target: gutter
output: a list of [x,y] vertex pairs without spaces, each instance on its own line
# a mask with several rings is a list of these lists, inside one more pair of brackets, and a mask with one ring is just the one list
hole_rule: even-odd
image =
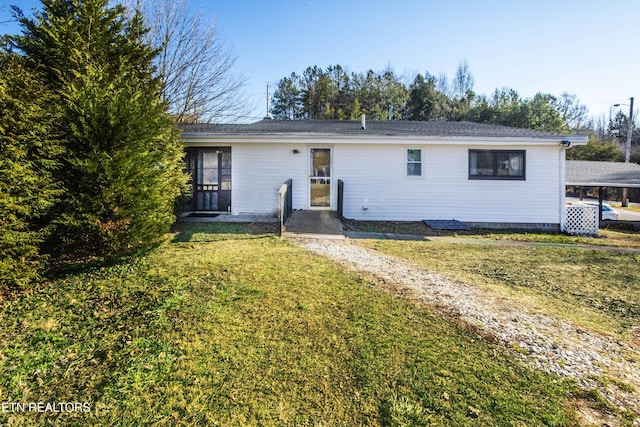
[[600,187],[623,188],[640,188],[640,184],[613,182],[607,183],[609,182],[566,182],[566,186],[590,187]]
[[223,134],[217,133],[183,132],[182,137],[185,144],[196,143],[300,143],[308,142],[310,143],[325,142],[344,144],[421,144],[446,145],[555,145],[567,142],[571,145],[583,145],[587,143],[589,137],[580,135],[538,138],[532,137],[524,137],[458,136],[424,136],[384,135],[356,135],[300,134],[293,133],[281,134],[245,134],[231,133]]
[[559,151],[559,184],[560,188],[559,197],[560,201],[559,205],[560,223],[560,231],[564,232],[566,225],[566,216],[565,214],[566,208],[565,209],[566,202],[566,151],[570,145],[566,145],[562,142]]

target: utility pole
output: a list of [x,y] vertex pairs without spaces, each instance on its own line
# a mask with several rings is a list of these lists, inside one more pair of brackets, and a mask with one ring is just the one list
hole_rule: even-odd
[[628,122],[628,127],[626,144],[625,151],[625,162],[628,163],[630,162],[631,144],[632,140],[633,124],[633,113],[634,97],[630,97],[630,110]]
[[[625,163],[630,163],[631,147],[633,128],[633,113],[634,97],[631,97],[629,106],[630,108],[628,120],[628,125],[626,141],[625,152]],[[622,202],[622,207],[628,207],[628,189],[623,187]],[[623,104],[614,104],[614,106],[619,106]]]
[[267,111],[266,109],[266,115],[264,118],[265,120],[269,120],[273,118],[271,117],[270,112],[270,85],[271,84],[267,83],[266,102]]

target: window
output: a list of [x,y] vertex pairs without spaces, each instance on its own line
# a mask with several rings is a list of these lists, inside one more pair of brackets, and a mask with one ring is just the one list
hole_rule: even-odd
[[422,155],[421,157],[422,149],[407,149],[407,176],[422,176]]
[[525,150],[469,150],[469,179],[517,180],[525,180]]

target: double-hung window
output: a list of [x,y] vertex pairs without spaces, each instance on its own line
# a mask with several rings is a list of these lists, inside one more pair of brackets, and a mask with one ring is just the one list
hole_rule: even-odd
[[526,180],[525,172],[526,150],[469,150],[469,179],[506,180]]
[[407,149],[407,176],[412,177],[422,177],[422,149]]

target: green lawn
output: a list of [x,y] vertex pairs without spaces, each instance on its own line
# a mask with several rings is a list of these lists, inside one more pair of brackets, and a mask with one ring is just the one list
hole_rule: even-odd
[[520,232],[476,229],[457,231],[431,229],[421,222],[366,221],[345,220],[344,224],[345,229],[354,231],[419,235],[423,236],[452,237],[476,239],[485,239],[562,244],[573,244],[635,248],[640,248],[640,233],[631,231],[618,231],[614,228],[622,225],[610,223],[608,229],[600,229],[599,237],[573,236],[569,235],[531,232]]
[[[626,337],[640,324],[640,254],[630,254],[557,247],[520,247],[438,242],[408,242],[373,240],[364,241],[358,243],[417,263],[430,270],[481,286],[520,299],[540,311],[567,318],[589,328]],[[633,246],[637,244],[638,234],[615,233],[608,238],[621,246]],[[544,236],[522,236],[522,240],[545,241]],[[550,236],[547,241],[559,243],[570,243],[555,240],[555,236]],[[585,239],[578,242],[589,244],[599,239]],[[504,239],[508,236],[495,234],[494,238]]]
[[54,414],[0,413],[0,425],[261,425],[265,426],[298,425],[346,426],[369,425],[574,425],[575,388],[566,382],[525,368],[515,356],[445,321],[416,304],[391,295],[362,278],[271,235],[245,233],[242,226],[208,225],[183,227],[180,233],[149,253],[108,266],[99,266],[72,273],[0,305],[0,399],[4,402],[90,402],[90,413]]
[[627,231],[618,231],[610,229],[601,229],[599,232],[599,237],[573,236],[561,234],[528,233],[498,232],[486,232],[479,234],[470,234],[460,235],[456,237],[475,238],[486,238],[496,240],[504,240],[526,242],[533,242],[563,244],[591,245],[596,246],[608,246],[640,249],[640,233]]

